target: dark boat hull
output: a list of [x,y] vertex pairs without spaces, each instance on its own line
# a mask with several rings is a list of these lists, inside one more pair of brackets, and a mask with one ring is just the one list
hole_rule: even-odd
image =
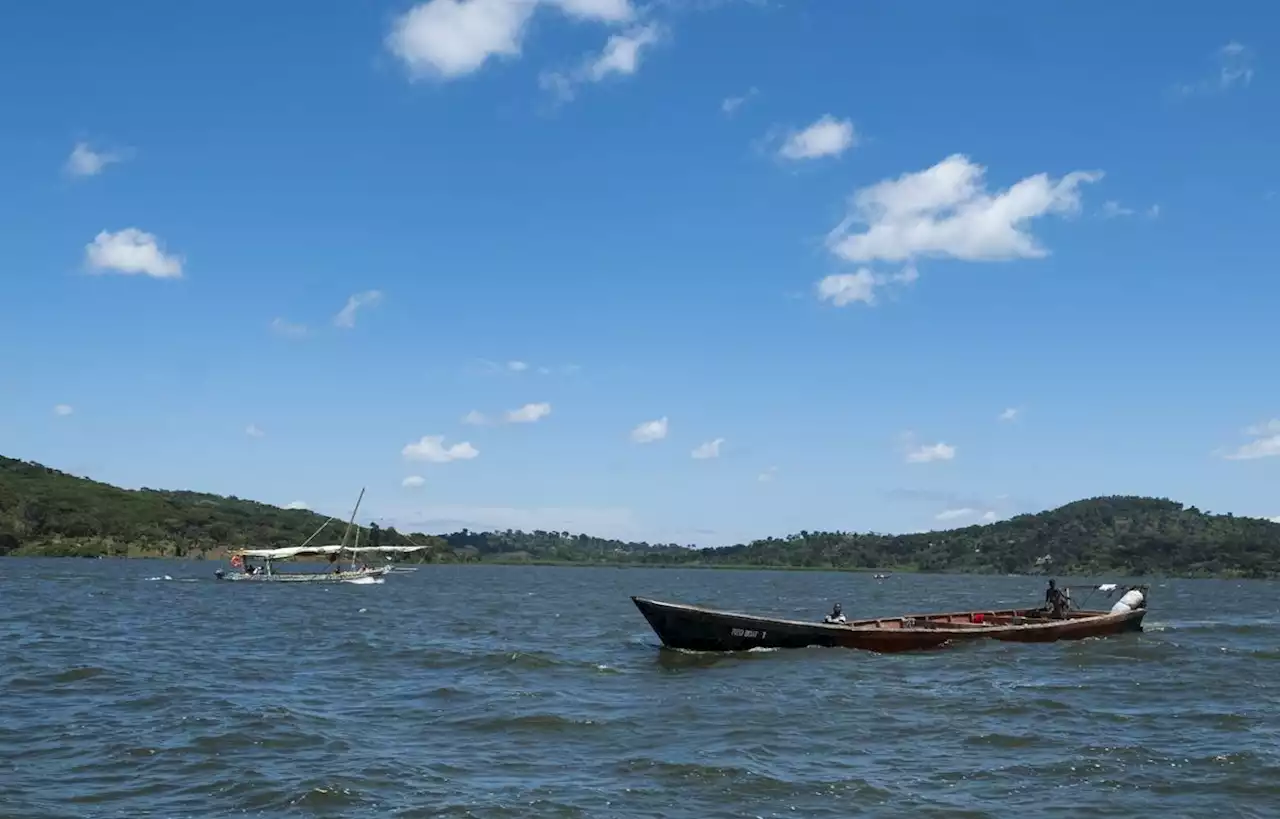
[[632,596],[632,600],[666,647],[694,651],[732,652],[765,649],[816,647],[838,647],[884,652],[914,651],[939,648],[951,643],[987,639],[1021,642],[1050,642],[1140,631],[1146,608],[1115,615],[1105,612],[1078,612],[1065,619],[1050,619],[1033,610],[921,615],[837,624],[817,623],[759,616],[658,601]]

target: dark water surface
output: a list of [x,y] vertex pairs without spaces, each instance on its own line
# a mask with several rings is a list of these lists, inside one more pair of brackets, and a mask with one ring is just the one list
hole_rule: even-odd
[[1280,585],[1259,582],[1161,581],[1154,585],[1145,634],[1052,645],[975,644],[924,654],[877,655],[840,649],[763,652],[717,658],[661,651],[629,594],[818,618],[839,598],[850,616],[1037,603],[1041,579],[896,575],[880,583],[865,574],[432,566],[373,585],[294,586],[215,583],[211,562],[11,560],[0,560],[0,817],[688,817],[1125,817],[1280,817]]

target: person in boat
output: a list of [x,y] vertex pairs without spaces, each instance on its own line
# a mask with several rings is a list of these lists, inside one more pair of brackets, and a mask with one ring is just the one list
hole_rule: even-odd
[[843,613],[841,604],[837,602],[834,605],[832,612],[828,615],[824,617],[824,622],[831,624],[842,624],[847,622],[847,619]]
[[1055,618],[1062,618],[1069,605],[1069,601],[1063,592],[1056,587],[1056,583],[1054,579],[1050,579],[1045,594],[1045,608],[1051,612],[1051,616]]

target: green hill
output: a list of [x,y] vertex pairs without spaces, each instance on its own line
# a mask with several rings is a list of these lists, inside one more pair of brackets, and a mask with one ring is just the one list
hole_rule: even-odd
[[[1262,519],[1214,515],[1164,499],[1116,496],[1078,501],[1053,510],[955,530],[903,535],[811,532],[712,549],[618,541],[567,532],[461,531],[441,536],[408,534],[415,543],[431,545],[427,559],[440,561],[547,562],[610,564],[867,569],[1000,573],[1104,574],[1280,577],[1280,525]],[[30,463],[0,457],[0,555],[214,557],[239,546],[275,547],[301,544],[327,519],[308,510],[288,510],[237,498],[190,492],[121,489]],[[336,543],[342,532],[340,521],[318,539]],[[383,543],[400,542],[400,534],[388,528]]]

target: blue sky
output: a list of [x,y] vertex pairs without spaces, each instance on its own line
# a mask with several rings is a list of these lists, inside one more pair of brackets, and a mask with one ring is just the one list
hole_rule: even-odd
[[343,513],[364,485],[368,516],[419,528],[550,528],[709,545],[806,529],[909,531],[994,519],[1104,493],[1149,493],[1236,515],[1280,516],[1280,383],[1277,362],[1280,100],[1275,79],[1280,7],[1266,2],[987,4],[714,0],[475,0],[72,4],[49,0],[7,8],[0,30],[0,237],[0,452],[122,485],[198,489]]

